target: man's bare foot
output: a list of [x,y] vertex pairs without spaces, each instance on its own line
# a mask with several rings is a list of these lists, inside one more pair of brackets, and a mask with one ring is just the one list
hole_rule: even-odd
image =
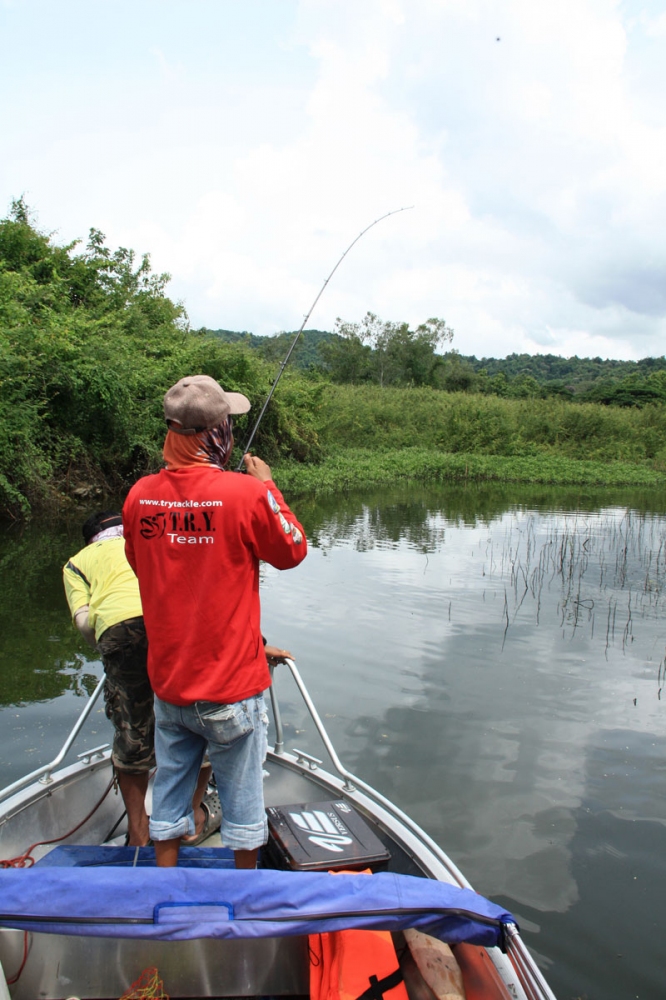
[[203,832],[207,817],[207,814],[200,804],[194,811],[195,825],[195,834],[183,836],[181,839],[181,843],[183,846],[187,846],[198,839]]

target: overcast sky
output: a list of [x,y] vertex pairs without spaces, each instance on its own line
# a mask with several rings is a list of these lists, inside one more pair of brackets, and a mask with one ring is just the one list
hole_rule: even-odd
[[192,325],[267,333],[297,329],[337,259],[363,228],[389,211],[414,205],[372,227],[345,257],[307,326],[331,330],[336,317],[359,321],[369,309],[384,319],[415,323],[441,317],[456,331],[452,346],[464,354],[493,357],[519,352],[637,359],[666,353],[666,10],[662,0],[139,0],[0,0],[0,143],[0,211],[7,212],[12,198],[24,194],[40,225],[64,243],[99,227],[111,244],[150,253],[154,269],[171,273],[170,295],[184,303]]

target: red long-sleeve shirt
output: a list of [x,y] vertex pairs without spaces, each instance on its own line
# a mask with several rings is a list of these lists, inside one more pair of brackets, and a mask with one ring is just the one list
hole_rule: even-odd
[[123,510],[126,555],[138,578],[149,645],[148,670],[154,692],[164,701],[182,705],[204,700],[229,704],[256,695],[271,685],[260,628],[259,559],[283,570],[297,566],[308,552],[305,534],[272,480],[264,483],[248,475],[223,471],[214,467],[193,466],[141,478],[129,492]]

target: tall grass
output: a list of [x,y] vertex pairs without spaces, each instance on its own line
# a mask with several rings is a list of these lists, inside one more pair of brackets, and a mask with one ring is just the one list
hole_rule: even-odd
[[351,386],[328,386],[322,396],[316,418],[319,440],[324,447],[370,448],[383,450],[416,447],[454,454],[525,457],[537,455],[582,460],[638,462],[651,462],[656,470],[666,470],[666,407],[655,405],[642,408],[617,408],[593,404],[572,403],[558,399],[513,399],[443,392],[431,389],[398,389]]

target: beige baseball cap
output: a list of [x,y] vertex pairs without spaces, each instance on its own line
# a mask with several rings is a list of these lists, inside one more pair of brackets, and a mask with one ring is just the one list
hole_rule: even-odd
[[235,392],[226,392],[215,379],[207,375],[195,375],[182,378],[168,390],[164,397],[164,415],[170,429],[178,433],[191,435],[216,426],[228,416],[242,414],[248,412],[251,406],[250,401],[243,394]]

